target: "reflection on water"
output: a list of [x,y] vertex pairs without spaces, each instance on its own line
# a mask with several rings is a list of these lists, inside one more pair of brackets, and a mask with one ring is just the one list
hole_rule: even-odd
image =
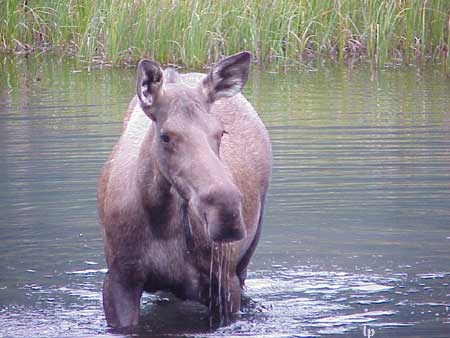
[[[257,252],[251,265],[242,316],[235,324],[208,333],[205,309],[197,304],[177,301],[167,294],[149,295],[144,298],[141,325],[133,335],[145,337],[174,336],[243,337],[361,337],[370,328],[378,337],[450,337],[450,82],[432,67],[421,70],[406,68],[381,70],[375,74],[366,69],[344,69],[331,66],[291,74],[253,73],[246,94],[260,112],[271,134],[274,152],[273,179],[267,203],[264,232]],[[71,60],[1,59],[0,94],[0,305],[1,336],[62,337],[111,336],[105,325],[101,304],[101,285],[105,270],[101,239],[95,215],[95,189],[98,173],[120,130],[122,116],[133,93],[134,75],[132,70],[86,70]]]

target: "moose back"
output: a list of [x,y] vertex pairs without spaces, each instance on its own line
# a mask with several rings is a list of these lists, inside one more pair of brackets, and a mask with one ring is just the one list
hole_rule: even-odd
[[271,172],[271,147],[267,131],[254,109],[240,92],[247,81],[251,57],[247,51],[220,60],[206,75],[197,73],[179,74],[171,68],[163,70],[158,63],[148,60],[140,60],[137,72],[137,95],[130,103],[120,138],[103,168],[98,187],[97,208],[104,241],[104,250],[108,269],[103,286],[103,304],[107,323],[113,327],[127,327],[138,324],[141,296],[143,292],[169,291],[181,298],[199,301],[209,307],[211,321],[220,325],[227,325],[240,308],[241,289],[244,285],[247,267],[256,247],[261,230],[264,202]]

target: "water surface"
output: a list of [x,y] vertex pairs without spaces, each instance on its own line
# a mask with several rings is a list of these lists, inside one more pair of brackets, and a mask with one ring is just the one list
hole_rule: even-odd
[[[273,176],[267,202],[263,236],[250,268],[245,304],[241,319],[229,327],[208,333],[205,309],[193,303],[177,301],[169,295],[149,295],[144,298],[140,327],[134,335],[145,337],[243,337],[363,337],[365,332],[374,332],[377,337],[449,337],[450,330],[450,82],[437,67],[411,68],[388,68],[373,72],[361,66],[354,69],[330,65],[282,74],[254,70],[244,93],[258,110],[271,135],[274,153]],[[57,337],[114,336],[107,330],[101,305],[101,285],[105,270],[100,233],[96,222],[95,189],[99,171],[119,134],[123,114],[134,91],[134,71],[123,69],[90,69],[73,61],[54,58],[31,57],[27,58],[0,58],[0,328],[0,335],[7,337]]]

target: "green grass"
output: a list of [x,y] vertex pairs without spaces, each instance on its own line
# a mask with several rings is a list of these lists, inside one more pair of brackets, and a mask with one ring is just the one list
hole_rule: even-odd
[[56,49],[75,54],[85,61],[115,64],[134,63],[143,56],[150,57],[165,63],[182,64],[189,67],[196,67],[241,50],[251,50],[262,64],[273,64],[277,66],[298,65],[310,58],[333,58],[340,61],[350,58],[366,58],[376,66],[392,62],[416,63],[426,60],[448,64],[450,37],[450,1],[446,0],[241,0],[130,0],[126,1],[112,0],[40,0],[0,0],[0,48],[7,51],[24,52],[46,49]]

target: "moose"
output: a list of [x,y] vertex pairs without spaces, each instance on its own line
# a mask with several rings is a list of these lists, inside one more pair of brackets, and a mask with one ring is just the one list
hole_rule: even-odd
[[98,216],[104,242],[104,252],[108,270],[103,281],[103,305],[107,324],[114,328],[132,327],[138,324],[142,292],[167,291],[182,299],[197,301],[209,307],[210,321],[219,326],[228,325],[240,310],[241,293],[247,274],[247,268],[260,237],[265,199],[271,173],[271,146],[268,133],[254,108],[240,93],[248,79],[251,56],[250,52],[242,52],[223,59],[215,64],[207,74],[195,73],[180,74],[172,68],[162,69],[158,63],[147,59],[140,60],[137,69],[137,94],[130,103],[124,121],[120,138],[102,169],[97,192]]

